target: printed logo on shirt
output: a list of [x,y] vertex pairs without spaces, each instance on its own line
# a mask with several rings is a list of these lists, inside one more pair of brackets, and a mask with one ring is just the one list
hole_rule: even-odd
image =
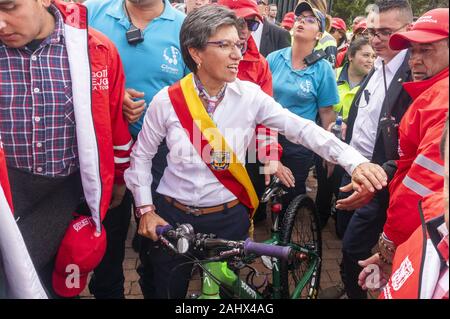
[[163,57],[165,62],[161,66],[161,70],[164,72],[173,74],[177,74],[180,72],[179,65],[181,61],[181,56],[180,52],[176,47],[172,46],[171,46],[163,50]]
[[100,90],[108,90],[109,88],[108,73],[108,69],[92,72],[92,89],[93,91]]
[[311,81],[309,80],[305,80],[300,83],[300,87],[301,91],[305,94],[309,94],[312,90],[312,88],[313,86]]
[[392,287],[394,291],[398,291],[412,274],[414,271],[412,264],[409,258],[409,256],[407,256],[403,261],[400,266],[395,272],[392,276]]

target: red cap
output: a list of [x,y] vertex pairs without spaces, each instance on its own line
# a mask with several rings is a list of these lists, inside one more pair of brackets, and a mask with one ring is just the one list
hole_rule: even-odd
[[289,12],[287,13],[286,13],[281,24],[282,27],[292,29],[293,26],[295,22],[295,16],[294,12]]
[[54,290],[57,294],[63,297],[73,297],[78,295],[82,292],[86,285],[89,273],[96,268],[101,261],[106,250],[106,233],[103,225],[100,236],[94,235],[96,231],[95,223],[91,217],[81,216],[71,222],[60,245],[57,255],[53,273],[52,282]]
[[433,43],[448,38],[449,34],[449,8],[438,8],[427,12],[416,21],[410,31],[402,32],[394,34],[391,36],[389,44],[392,50],[401,50],[410,47],[411,42],[418,43]]
[[347,27],[345,21],[342,19],[337,17],[333,17],[335,18],[332,18],[332,27],[337,30],[341,30],[346,31],[347,29]]
[[238,17],[243,18],[247,18],[247,17],[256,15],[262,23],[263,19],[259,12],[257,4],[255,0],[218,0],[216,4],[221,5],[227,7],[233,10]]
[[353,31],[353,33],[355,33],[360,30],[366,30],[367,28],[367,24],[366,20],[362,20],[362,21],[358,23],[355,27]]

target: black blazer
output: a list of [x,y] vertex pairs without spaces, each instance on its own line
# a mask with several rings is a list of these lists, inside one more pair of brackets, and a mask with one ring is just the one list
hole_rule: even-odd
[[[412,80],[411,72],[408,63],[410,53],[408,52],[402,64],[395,75],[388,89],[387,94],[388,98],[384,100],[380,116],[379,123],[384,114],[391,114],[395,119],[395,121],[398,125],[403,116],[412,102],[411,98],[403,88],[402,84]],[[382,165],[389,160],[397,159],[395,158],[387,158],[385,149],[385,145],[392,150],[392,153],[398,154],[398,141],[390,140],[385,141],[385,137],[381,134],[380,125],[378,125],[374,150],[372,158],[372,162]],[[374,73],[373,69],[362,83],[356,95],[350,108],[347,124],[346,142],[350,143],[352,136],[354,125],[358,112],[358,107],[362,94],[366,87],[370,79]]]
[[260,53],[265,57],[272,52],[291,46],[291,37],[290,33],[286,30],[264,19],[262,34],[261,36]]

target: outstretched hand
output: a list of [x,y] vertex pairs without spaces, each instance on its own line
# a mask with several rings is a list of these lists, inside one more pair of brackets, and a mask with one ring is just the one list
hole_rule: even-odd
[[387,176],[385,172],[381,166],[371,163],[367,162],[359,165],[355,168],[352,174],[352,188],[356,191],[362,193],[364,187],[369,191],[373,193],[376,189],[380,190],[387,185]]

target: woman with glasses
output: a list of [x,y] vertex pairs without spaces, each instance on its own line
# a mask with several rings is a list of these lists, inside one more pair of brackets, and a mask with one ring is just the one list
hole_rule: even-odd
[[[246,151],[257,125],[262,124],[287,136],[292,142],[302,144],[324,156],[328,160],[341,165],[355,177],[355,188],[361,189],[363,184],[371,190],[381,189],[386,177],[381,168],[370,163],[350,147],[310,121],[301,118],[284,109],[255,84],[236,79],[244,46],[239,37],[236,14],[223,6],[205,6],[195,10],[186,17],[181,30],[180,41],[183,58],[193,73],[171,86],[160,91],[152,101],[145,116],[143,128],[132,151],[130,169],[125,172],[125,179],[128,187],[133,193],[140,218],[139,234],[157,240],[156,226],[165,224],[190,223],[197,232],[214,233],[219,237],[232,240],[245,239],[248,235],[251,215],[259,203],[244,166]],[[153,272],[150,285],[155,289],[145,297],[166,298],[185,298],[192,266],[183,256],[172,256],[155,245],[147,251],[151,256],[148,261]],[[153,205],[151,190],[152,177],[151,172],[152,160],[160,143],[165,138],[169,149],[168,164],[158,188],[158,212]]]
[[[291,48],[287,48],[273,53],[268,56],[268,61],[272,72],[274,87],[274,99],[292,113],[303,118],[313,121],[319,116],[323,127],[327,128],[329,124],[335,121],[335,114],[333,110],[333,105],[339,103],[339,97],[334,73],[331,66],[327,60],[321,59],[313,63],[308,63],[306,58],[312,54],[325,29],[325,18],[321,12],[313,8],[306,2],[302,2],[295,8],[296,21],[293,28],[293,44]],[[289,189],[288,195],[284,197],[287,203],[299,194],[307,193],[305,182],[308,176],[310,168],[313,164],[313,151],[303,146],[293,143],[281,135],[279,142],[283,148],[282,163],[294,173],[296,187]]]

